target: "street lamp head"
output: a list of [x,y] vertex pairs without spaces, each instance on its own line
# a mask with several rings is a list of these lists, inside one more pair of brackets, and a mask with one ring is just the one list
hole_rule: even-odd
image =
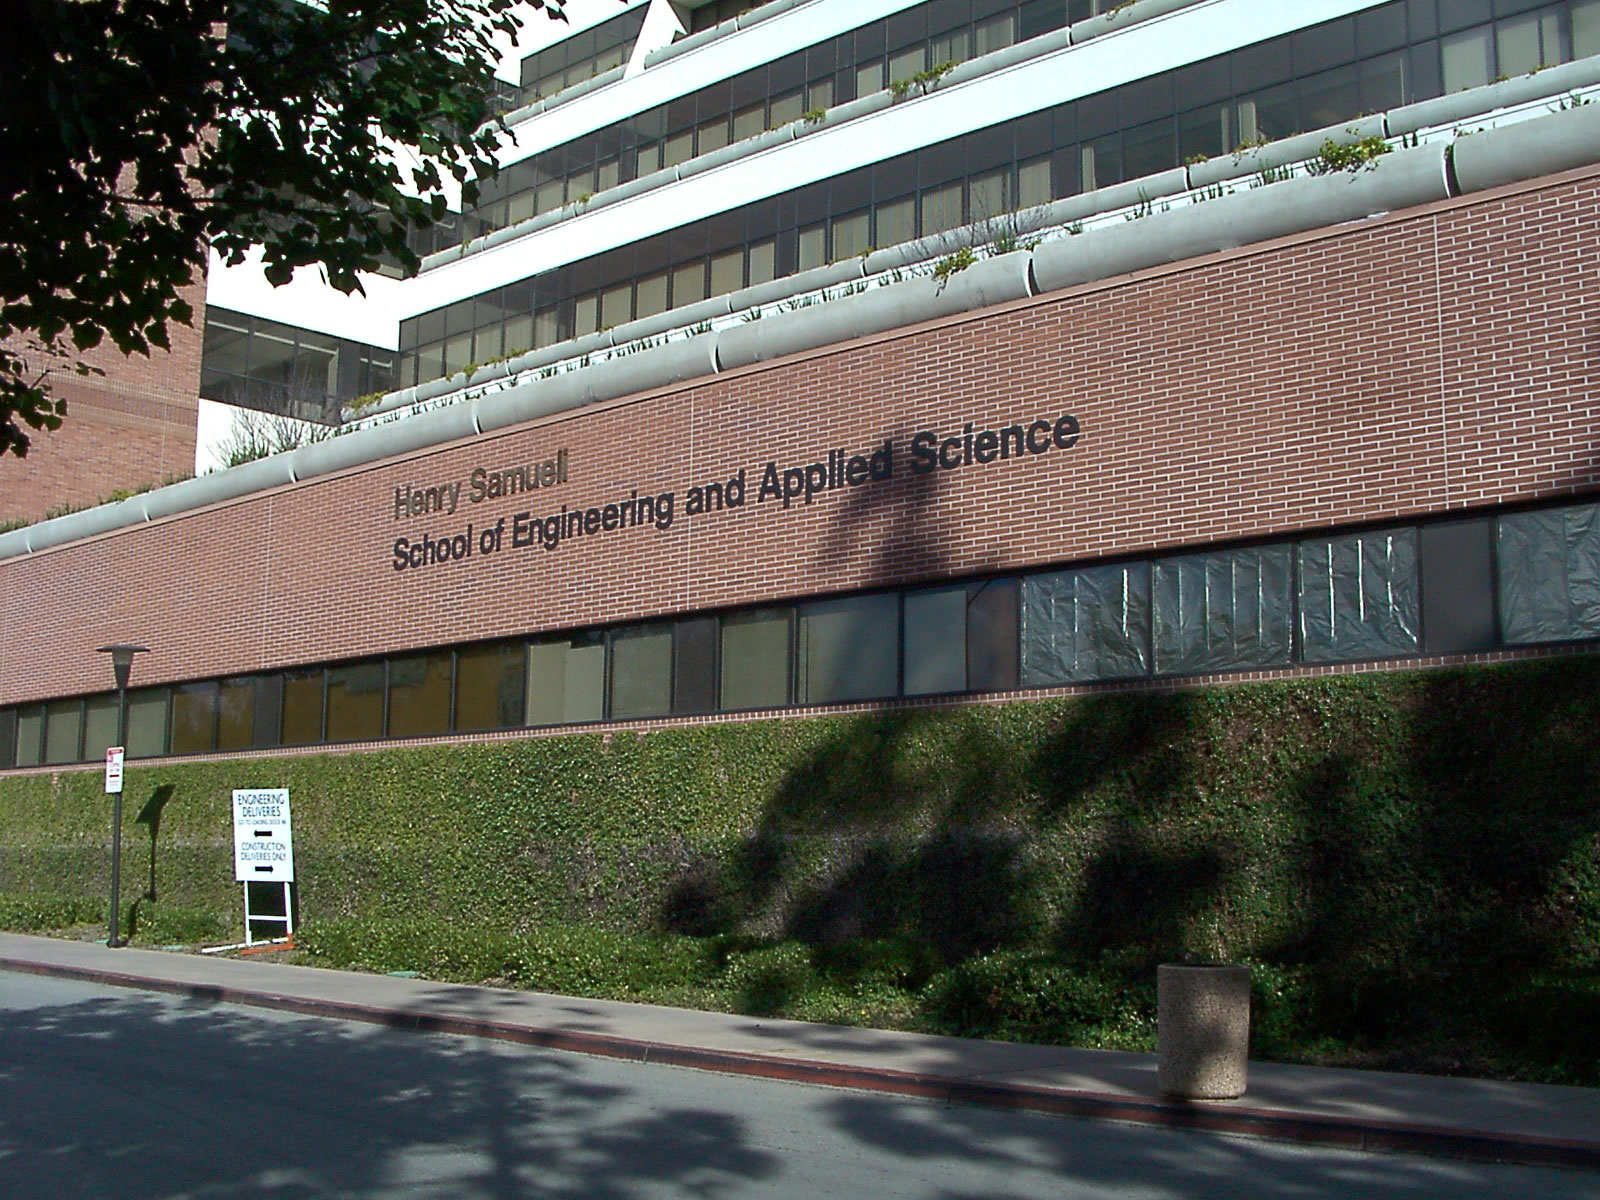
[[127,686],[134,656],[138,652],[148,652],[146,647],[125,643],[118,643],[97,648],[96,652],[107,653],[111,655],[117,685],[119,689]]

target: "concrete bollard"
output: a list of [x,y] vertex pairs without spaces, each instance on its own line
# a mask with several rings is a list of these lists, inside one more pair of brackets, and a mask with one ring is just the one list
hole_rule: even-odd
[[1250,969],[1243,966],[1197,966],[1164,963],[1158,967],[1158,1089],[1165,1095],[1179,1099],[1213,1100],[1238,1098],[1245,1092],[1249,1038]]

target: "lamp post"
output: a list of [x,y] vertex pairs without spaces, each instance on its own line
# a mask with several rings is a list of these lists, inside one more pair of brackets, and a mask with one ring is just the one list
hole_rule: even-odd
[[[125,749],[127,726],[127,689],[134,655],[148,649],[137,645],[118,643],[97,648],[97,652],[111,654],[118,695],[117,745]],[[127,944],[120,936],[119,894],[120,878],[120,837],[122,802],[122,793],[119,789],[113,797],[112,864],[108,946],[117,947]]]

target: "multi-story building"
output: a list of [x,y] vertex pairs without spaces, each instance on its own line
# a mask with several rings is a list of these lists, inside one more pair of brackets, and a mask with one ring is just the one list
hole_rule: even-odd
[[[1600,182],[1600,0],[786,0],[701,5],[595,1],[505,84],[512,145],[477,207],[414,236],[425,265],[416,279],[374,279],[364,299],[327,293],[308,274],[275,291],[244,267],[212,269],[200,387],[210,415],[237,403],[329,422],[343,410],[355,433],[0,537],[4,677],[0,677],[0,766],[93,759],[109,738],[97,643],[134,637],[152,646],[129,740],[138,754],[188,753],[846,704],[955,702],[964,697],[1570,650],[1600,636],[1600,535],[1587,254]],[[79,606],[83,647],[48,638],[64,603]],[[136,597],[110,591],[136,562],[147,568]]]

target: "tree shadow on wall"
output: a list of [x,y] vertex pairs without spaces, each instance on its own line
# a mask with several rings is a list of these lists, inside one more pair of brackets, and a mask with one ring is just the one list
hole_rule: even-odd
[[1297,926],[1263,954],[1289,967],[1305,997],[1301,1012],[1316,1029],[1364,1046],[1377,1064],[1442,1071],[1491,1072],[1503,1062],[1533,1063],[1549,1079],[1589,1083],[1600,1080],[1600,776],[1600,670],[1592,659],[1565,659],[1476,672],[1432,673],[1415,677],[1402,712],[1403,752],[1388,763],[1346,752],[1329,754],[1309,766],[1292,789],[1304,914]]
[[[1186,695],[1123,695],[1053,706],[911,709],[838,718],[778,783],[752,832],[720,859],[703,859],[678,875],[659,910],[660,925],[674,933],[795,941],[851,979],[848,948],[881,943],[908,949],[911,987],[999,952],[1078,960],[1136,946],[1142,962],[1181,951],[1227,884],[1239,856],[1230,846],[1178,843],[1168,828],[1171,810],[1187,798],[1196,710]],[[951,509],[953,471],[911,475],[902,456],[894,482],[849,489],[818,557],[817,568],[837,578],[842,567],[869,556],[864,572],[848,571],[850,586],[900,586],[919,578],[980,571],[999,563],[974,561],[957,541],[966,519]],[[900,456],[907,454],[909,429],[890,432]],[[1081,836],[1059,833],[1081,824]]]

